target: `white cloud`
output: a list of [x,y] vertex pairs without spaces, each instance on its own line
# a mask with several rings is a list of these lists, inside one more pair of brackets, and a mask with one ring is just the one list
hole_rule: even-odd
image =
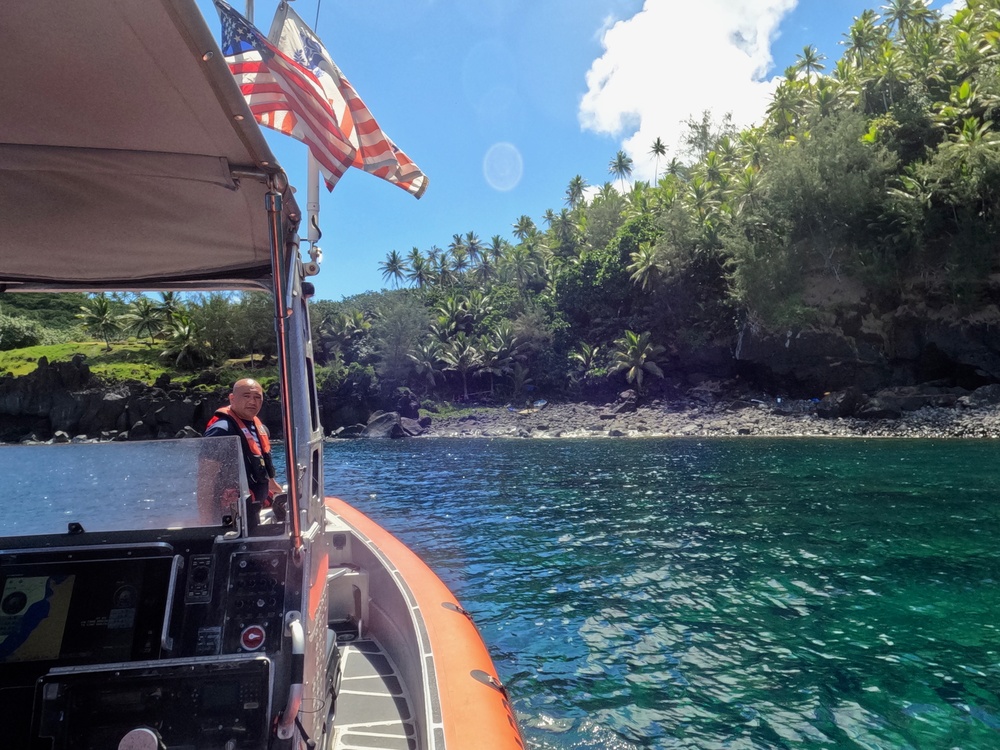
[[583,128],[624,138],[623,147],[635,161],[633,178],[652,180],[654,165],[648,151],[657,137],[669,146],[667,160],[679,155],[681,136],[687,130],[683,123],[692,117],[699,120],[703,111],[710,109],[716,122],[731,112],[735,126],[744,126],[761,121],[776,81],[763,79],[772,62],[770,48],[782,19],[795,7],[797,0],[700,0],[696,3],[677,0],[645,0],[642,10],[628,20],[619,21],[604,32],[602,42],[606,52],[593,63],[587,75],[588,90],[581,102],[579,116]]
[[955,15],[958,11],[967,7],[967,0],[952,0],[940,9],[943,17],[949,18]]

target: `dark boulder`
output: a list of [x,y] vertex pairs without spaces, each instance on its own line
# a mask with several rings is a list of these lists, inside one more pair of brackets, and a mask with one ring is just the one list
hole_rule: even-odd
[[977,408],[994,405],[1000,403],[1000,384],[992,384],[978,388],[970,394],[963,396],[958,399],[958,405],[964,407],[973,408]]
[[193,425],[195,413],[195,404],[190,399],[178,400],[168,399],[157,408],[154,413],[159,429],[173,435],[187,427]]
[[390,438],[394,439],[404,437],[405,433],[400,423],[400,417],[398,413],[394,412],[382,413],[375,416],[370,420],[359,437],[371,439],[381,439]]
[[868,420],[891,419],[898,419],[901,415],[901,410],[894,404],[878,398],[869,399],[857,409],[855,416],[861,419]]
[[965,389],[936,386],[924,384],[916,386],[904,386],[882,389],[876,393],[875,397],[901,411],[914,411],[926,407],[953,407],[957,404],[959,397],[968,393]]
[[631,413],[637,411],[637,399],[629,399],[612,407],[611,413],[616,415],[618,414]]
[[124,427],[125,422],[123,418],[128,401],[125,393],[115,391],[107,392],[96,390],[77,395],[80,399],[83,408],[79,418],[79,429],[88,434],[97,434],[101,432]]
[[150,440],[157,437],[157,432],[153,427],[140,420],[134,423],[128,431],[128,441]]
[[408,436],[413,437],[422,435],[425,431],[418,420],[402,416],[400,418],[400,425],[404,433]]
[[819,417],[829,419],[843,418],[853,416],[864,398],[857,388],[852,387],[844,390],[826,394],[816,407],[816,413]]
[[420,402],[413,393],[408,390],[405,390],[400,393],[395,405],[400,417],[415,420],[419,419],[419,414]]

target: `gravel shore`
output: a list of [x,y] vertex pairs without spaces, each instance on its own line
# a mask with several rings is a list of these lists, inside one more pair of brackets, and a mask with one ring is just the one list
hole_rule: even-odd
[[767,402],[753,401],[720,402],[708,405],[652,401],[633,410],[622,410],[615,404],[550,403],[537,410],[487,406],[474,408],[460,416],[441,417],[431,413],[432,423],[423,435],[431,437],[508,437],[531,438],[620,437],[714,437],[737,436],[946,438],[1000,438],[1000,406],[968,407],[927,407],[904,413],[897,419],[822,418],[817,415],[814,403],[806,401]]

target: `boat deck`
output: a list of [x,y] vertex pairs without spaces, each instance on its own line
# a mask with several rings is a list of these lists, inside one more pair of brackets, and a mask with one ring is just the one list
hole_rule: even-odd
[[416,731],[408,697],[391,661],[375,641],[362,639],[338,643],[341,653],[342,680],[337,700],[332,740],[329,750],[417,750]]

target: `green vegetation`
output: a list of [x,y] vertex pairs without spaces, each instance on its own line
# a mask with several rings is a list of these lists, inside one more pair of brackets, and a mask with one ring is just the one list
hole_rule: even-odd
[[[707,115],[689,120],[683,153],[671,155],[658,137],[647,152],[655,158],[655,183],[629,183],[633,158],[620,150],[607,164],[608,183],[591,187],[580,174],[571,177],[560,210],[548,209],[538,222],[525,214],[513,219],[512,239],[457,232],[445,246],[389,252],[378,268],[390,289],[312,305],[321,396],[359,413],[394,402],[402,388],[434,401],[490,399],[523,403],[544,394],[594,395],[631,384],[645,390],[711,347],[727,352],[742,325],[804,325],[820,316],[802,301],[815,281],[861,283],[885,309],[900,303],[914,283],[934,283],[939,303],[969,306],[982,302],[987,277],[1000,269],[1000,130],[1000,0],[970,0],[969,6],[947,20],[918,2],[891,0],[879,13],[865,10],[846,31],[843,57],[834,63],[808,45],[780,81],[763,122],[740,132],[727,116],[717,123]],[[225,366],[236,359],[255,369],[273,353],[270,304],[259,295],[212,294],[146,298],[66,296],[56,307],[0,301],[0,349],[85,327],[114,352],[145,353],[149,375],[161,366],[181,373]]]
[[[0,305],[12,314],[0,314],[0,372],[21,375],[33,371],[40,356],[52,362],[69,360],[79,353],[85,356],[92,372],[108,380],[135,380],[151,383],[164,374],[181,383],[197,379],[203,370],[212,369],[216,382],[229,383],[251,370],[261,382],[273,382],[276,370],[264,360],[273,353],[273,306],[267,294],[197,294],[180,296],[170,293],[151,296],[142,295],[12,294],[0,296]],[[87,340],[88,334],[100,341]],[[24,297],[29,304],[20,304]]]

